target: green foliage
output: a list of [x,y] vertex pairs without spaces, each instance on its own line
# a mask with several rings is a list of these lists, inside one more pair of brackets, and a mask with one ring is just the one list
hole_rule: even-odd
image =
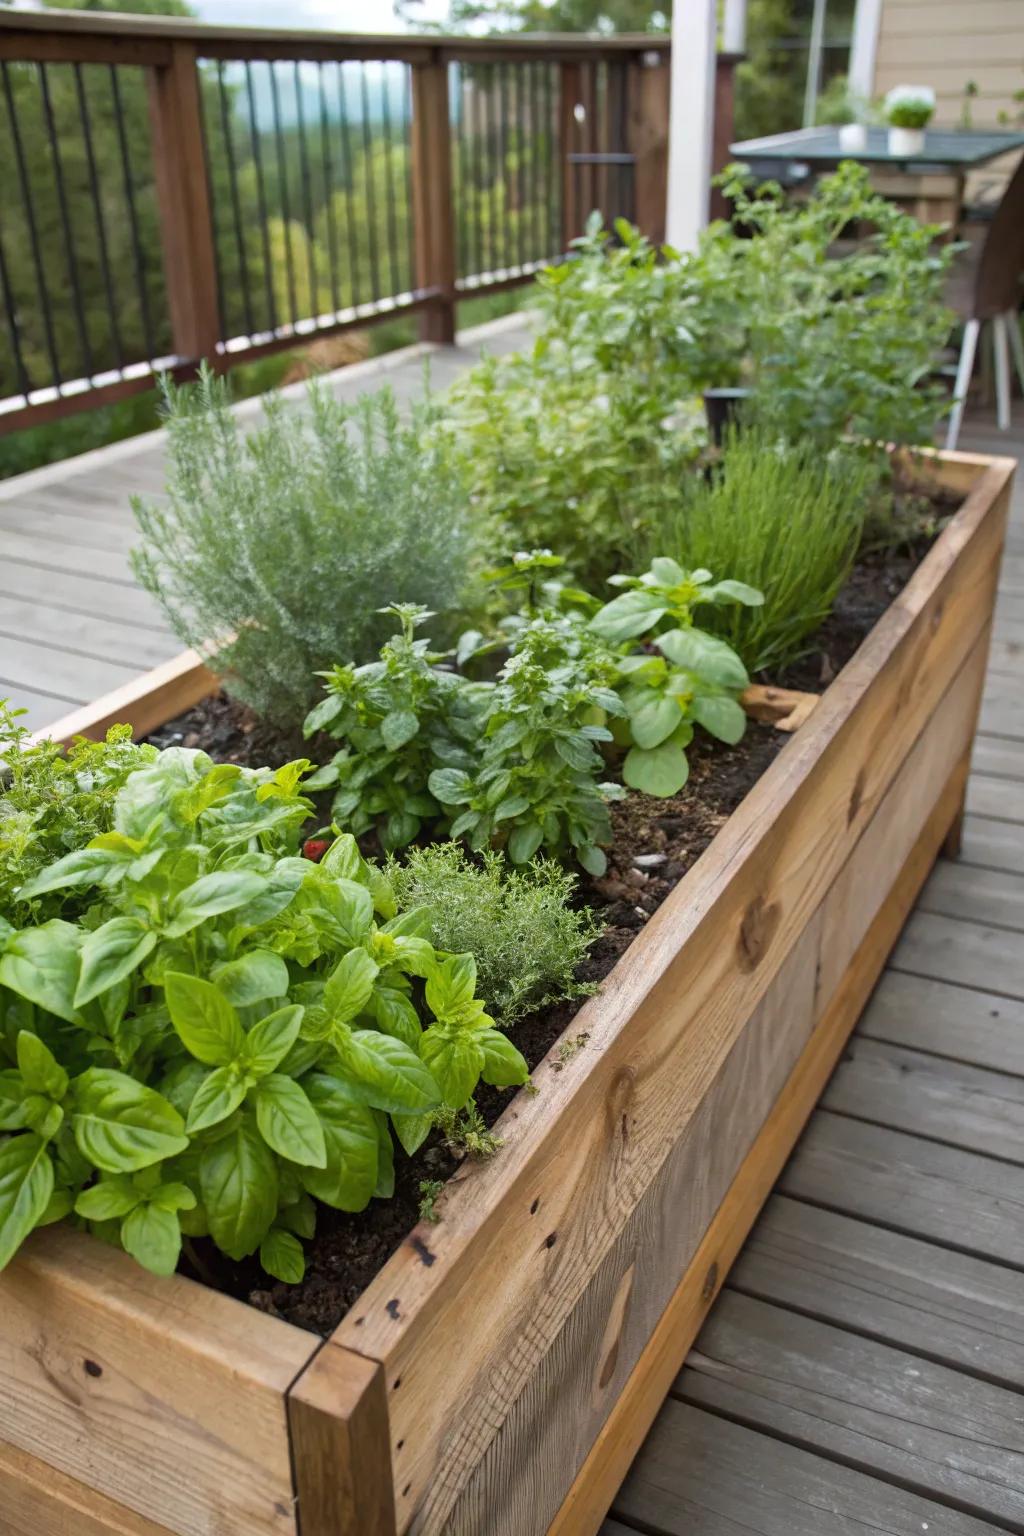
[[[742,582],[732,579],[714,582],[708,569],[684,570],[673,558],[655,557],[649,570],[638,577],[622,575],[610,579],[626,589],[597,612],[590,627],[608,643],[625,649],[618,662],[622,706],[627,718],[629,750],[623,765],[623,778],[629,787],[663,798],[677,793],[689,778],[687,750],[697,723],[721,741],[735,743],[743,737],[746,721],[736,696],[749,682],[743,663],[727,643],[693,624],[692,611],[699,606],[743,605],[755,608],[763,602],[763,594]],[[649,638],[641,650],[632,645],[641,635]]]
[[[737,166],[726,175],[726,191],[735,204],[733,223],[718,222],[706,232],[691,276],[699,297],[693,322],[702,378],[708,386],[748,382],[754,390],[754,414],[790,442],[809,439],[830,448],[846,433],[877,442],[930,442],[943,407],[942,387],[929,381],[936,353],[947,338],[952,317],[943,304],[943,286],[952,256],[952,246],[935,244],[939,226],[923,225],[872,190],[866,168],[847,161],[834,175],[821,179],[806,202],[787,201],[773,182],[753,190]],[[875,231],[848,254],[835,254],[835,243],[848,225],[859,220]]]
[[81,918],[0,926],[0,1150],[0,1268],[34,1227],[71,1214],[160,1274],[174,1270],[183,1236],[207,1234],[234,1260],[258,1251],[269,1271],[290,1282],[302,1276],[301,1238],[312,1235],[316,1199],[351,1212],[394,1189],[392,1129],[408,1152],[422,1143],[436,1111],[465,1112],[480,1078],[502,1087],[526,1081],[525,1062],[483,1009],[471,954],[441,955],[424,935],[428,914],[399,913],[387,880],[363,861],[351,836],[337,839],[319,865],[294,856],[298,831],[311,806],[301,793],[304,759],[271,772],[214,764],[202,753],[171,748],[126,777],[114,801],[112,829],[39,871],[19,892],[24,904],[67,890],[78,894]]
[[692,290],[682,263],[664,259],[641,235],[620,220],[615,242],[594,216],[572,262],[546,270],[538,280],[542,325],[531,352],[483,361],[453,387],[447,403],[446,426],[454,458],[497,546],[526,548],[551,543],[583,582],[598,583],[623,562],[633,536],[655,507],[675,498],[697,448],[674,417],[696,384],[690,333]]
[[404,427],[389,389],[347,407],[316,382],[308,390],[308,413],[289,410],[280,397],[267,397],[263,426],[247,435],[229,410],[225,383],[205,372],[195,388],[166,387],[170,455],[169,500],[164,504],[132,503],[145,541],[132,558],[139,580],[158,600],[184,643],[213,652],[213,663],[233,693],[281,726],[300,724],[312,701],[316,674],[339,656],[368,661],[386,632],[379,612],[385,602],[420,603],[449,615],[459,604],[466,583],[473,541],[466,498],[444,457],[424,438],[422,417]]
[[114,801],[129,772],[156,759],[156,749],[132,743],[130,726],[112,726],[102,743],[78,738],[66,752],[51,740],[29,745],[29,731],[19,723],[19,712],[0,699],[0,762],[4,764],[5,781],[0,784],[0,913],[12,921],[26,920],[30,913],[37,922],[66,909],[69,897],[65,891],[25,904],[15,893],[51,862],[84,847],[94,837],[111,829]]
[[878,497],[880,468],[871,454],[838,447],[824,455],[816,444],[782,442],[771,433],[752,427],[727,435],[722,461],[704,477],[692,477],[687,483],[681,507],[655,522],[643,550],[665,550],[694,566],[718,565],[765,594],[762,606],[732,605],[711,608],[703,622],[709,631],[730,643],[751,672],[783,666],[800,654],[805,641],[826,619],[854,561],[868,512]]
[[576,881],[552,860],[537,860],[522,869],[511,868],[497,852],[485,850],[478,861],[469,860],[460,844],[450,842],[409,849],[405,864],[390,863],[386,873],[401,906],[426,908],[430,914],[429,937],[437,949],[472,952],[477,962],[478,989],[492,1015],[506,1028],[522,1016],[547,1004],[588,993],[593,988],[576,980],[578,968],[601,930],[588,909],[571,906]]
[[385,850],[403,847],[417,836],[424,821],[435,822],[443,812],[428,788],[431,771],[442,766],[467,768],[473,764],[472,746],[480,726],[473,703],[477,693],[456,674],[436,667],[443,655],[429,651],[429,641],[414,639],[415,627],[434,615],[414,605],[393,605],[385,611],[400,620],[403,630],[384,645],[378,661],[361,666],[338,665],[326,673],[326,695],[307,716],[304,729],[307,737],[321,730],[347,743],[306,785],[313,790],[338,786],[331,811],[336,821],[358,836],[374,827]]

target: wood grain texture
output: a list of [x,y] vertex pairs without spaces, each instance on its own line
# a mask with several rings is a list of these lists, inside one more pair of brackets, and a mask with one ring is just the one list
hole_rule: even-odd
[[1005,777],[1024,782],[1024,743],[1017,742],[979,733],[976,739],[971,769],[981,774]]
[[962,791],[962,769],[958,769],[941,795],[888,896],[874,920],[823,1017],[819,1019],[806,1046],[713,1219],[697,1251],[614,1406],[551,1527],[548,1536],[592,1536],[644,1436],[698,1328],[723,1283],[749,1229],[820,1094],[929,869]]
[[387,1404],[382,1368],[329,1342],[322,1347],[288,1393],[288,1409],[300,1536],[395,1536],[395,1511],[387,1416]]
[[60,1474],[52,1467],[0,1440],[0,1519],[4,1536],[171,1536],[166,1526],[154,1524],[79,1482]]
[[964,819],[963,858],[970,863],[1018,874],[1024,874],[1024,826],[969,814]]
[[1024,1268],[1024,1184],[1018,1166],[821,1111],[815,1116],[779,1182],[779,1191],[948,1247]]
[[[615,1514],[625,1521],[635,1518],[643,1531],[663,1536],[917,1536],[930,1531],[936,1536],[993,1536],[993,1526],[903,1489],[672,1399],[668,1400],[615,1502]],[[621,1526],[607,1528],[625,1536]]]
[[729,1286],[745,1294],[925,1356],[946,1365],[1018,1391],[1024,1388],[1024,1274],[827,1210],[777,1195],[771,1197],[730,1275]]
[[1024,1003],[988,993],[890,971],[883,976],[858,1029],[860,1034],[997,1070],[1024,1075]]
[[1024,1079],[868,1039],[852,1041],[821,1102],[826,1109],[1012,1162],[1024,1163]]
[[67,714],[37,734],[37,738],[47,738],[66,743],[78,735],[100,740],[111,724],[130,723],[136,736],[141,736],[215,691],[218,683],[195,651],[185,651],[89,704]]
[[[968,809],[977,814],[1018,823],[1024,821],[1024,784],[1013,779],[993,777],[975,774],[972,779]],[[1024,664],[1019,672],[1024,675]]]
[[901,1484],[913,1491],[953,1502],[968,1513],[1006,1523],[1012,1531],[1022,1529],[1021,1489],[1024,1485],[1024,1427],[1018,1394],[913,1354],[726,1290],[709,1319],[673,1392],[687,1402],[722,1413]]
[[[1024,878],[1016,874],[973,866],[957,861],[940,860],[922,893],[919,905],[921,910],[953,918],[964,917],[986,926],[996,926],[1024,933]],[[969,782],[968,793],[976,780],[973,776]],[[1007,940],[1007,947],[1011,947],[1013,940]]]
[[293,1493],[284,1394],[318,1343],[312,1336],[181,1277],[155,1278],[123,1254],[72,1230],[49,1228],[36,1233],[0,1278],[0,1421],[4,1438],[14,1447],[179,1536],[219,1536],[238,1530],[248,1536],[295,1536]]
[[893,968],[914,974],[1024,999],[1024,945],[1007,944],[1006,931],[988,927],[981,923],[953,918],[930,912],[917,912],[911,918],[893,956]]
[[[401,1529],[438,1530],[471,1467],[505,1419],[699,1106],[741,1031],[871,820],[914,742],[985,632],[994,594],[1009,480],[1007,467],[985,468],[974,490],[888,613],[706,854],[656,916],[573,1028],[591,1036],[571,1071],[551,1072],[557,1051],[533,1074],[540,1093],[517,1099],[500,1122],[504,1154],[491,1164],[461,1172],[449,1188],[444,1222],[406,1242],[339,1328],[337,1341],[386,1365]],[[429,1498],[431,1525],[412,1514]],[[492,1298],[486,1308],[473,1304],[482,1292]]]

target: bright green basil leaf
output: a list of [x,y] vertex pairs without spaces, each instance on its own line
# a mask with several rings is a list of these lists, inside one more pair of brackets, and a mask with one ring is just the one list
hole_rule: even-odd
[[477,977],[475,957],[470,953],[449,956],[436,964],[426,983],[425,994],[427,1005],[437,1019],[462,1012],[474,1002]]
[[576,856],[583,868],[590,874],[596,878],[603,876],[607,869],[607,858],[603,851],[595,845],[587,844],[575,848]]
[[741,740],[746,730],[746,715],[739,703],[725,695],[696,695],[692,702],[691,709],[694,717],[710,734],[727,743],[734,744]]
[[26,1125],[26,1088],[20,1073],[14,1069],[6,1069],[0,1072],[0,1131],[13,1131],[21,1129]]
[[424,1032],[420,1046],[420,1053],[440,1087],[445,1104],[458,1110],[468,1101],[477,1085],[485,1060],[483,1052],[475,1034],[453,1026],[433,1025]]
[[666,587],[679,586],[687,580],[687,573],[674,559],[667,557],[657,557],[652,559],[650,569],[651,573],[659,585]]
[[506,1036],[496,1028],[487,1028],[474,1034],[473,1039],[482,1051],[484,1060],[481,1075],[485,1082],[499,1088],[521,1085],[528,1080],[529,1072],[525,1058]]
[[323,995],[323,1004],[334,1022],[348,1023],[366,1008],[380,968],[363,948],[351,950],[343,956],[327,980]]
[[761,591],[741,581],[730,579],[725,579],[704,588],[695,602],[709,602],[720,603],[724,600],[738,602],[747,606],[757,607],[764,604],[765,596]]
[[120,1175],[104,1180],[81,1192],[75,1202],[74,1209],[77,1214],[90,1221],[100,1221],[123,1217],[135,1209],[143,1197],[128,1178]]
[[305,1009],[299,1005],[287,1005],[264,1017],[248,1033],[243,1059],[248,1070],[259,1077],[265,1076],[276,1069],[292,1049],[297,1040]]
[[201,1198],[213,1240],[229,1257],[239,1260],[255,1250],[273,1223],[278,1205],[278,1180],[274,1155],[259,1133],[254,1122],[247,1115],[240,1117],[233,1129],[204,1148],[200,1162],[200,1182]]
[[364,865],[355,837],[348,833],[341,833],[329,847],[320,861],[318,868],[333,879],[341,878],[358,882]]
[[292,1233],[279,1227],[274,1227],[262,1241],[259,1251],[259,1261],[265,1271],[278,1280],[288,1284],[298,1284],[305,1274],[305,1258],[302,1245]]
[[42,1214],[36,1223],[37,1227],[47,1226],[63,1220],[73,1212],[74,1204],[71,1191],[64,1188],[56,1187],[52,1192],[49,1200]]
[[18,899],[24,901],[54,890],[76,887],[83,887],[103,882],[116,870],[127,870],[133,855],[100,848],[86,847],[68,854],[43,870],[18,891]]
[[405,1152],[412,1157],[426,1139],[435,1123],[431,1114],[409,1115],[396,1115],[392,1115],[392,1123],[396,1134]]
[[237,959],[214,966],[209,977],[234,1007],[247,1007],[259,1002],[286,996],[289,984],[289,976],[286,962],[271,950],[260,949],[251,951]]
[[592,619],[590,627],[604,639],[612,643],[619,643],[648,631],[668,610],[664,598],[642,589],[635,589],[623,593],[604,606]]
[[377,1199],[392,1199],[395,1191],[394,1148],[389,1129],[387,1116],[382,1111],[374,1111],[378,1140],[378,1167],[377,1178],[373,1193]]
[[515,827],[509,838],[507,852],[512,862],[517,864],[526,863],[534,856],[543,841],[543,827],[535,822],[529,822]]
[[72,1087],[74,1110],[72,1121],[76,1142],[84,1157],[97,1168],[114,1173],[135,1171],[185,1150],[188,1144],[181,1115],[163,1096],[123,1073],[107,1069],[91,1068],[74,1080]]
[[468,803],[472,797],[472,785],[467,773],[460,769],[442,768],[431,771],[428,781],[429,790],[436,800],[445,805],[455,805]]
[[381,736],[385,746],[391,752],[396,752],[416,736],[419,730],[419,721],[415,713],[410,710],[395,710],[385,716],[380,725]]
[[208,1073],[196,1091],[191,1101],[186,1122],[186,1133],[192,1135],[222,1122],[240,1106],[247,1092],[247,1084],[235,1066],[216,1067]]
[[131,974],[155,947],[158,937],[141,919],[128,916],[118,916],[110,919],[99,928],[88,934],[82,947],[80,975],[74,998],[75,1008],[80,1008]]
[[226,1065],[238,1059],[244,1050],[246,1037],[234,1008],[214,984],[186,973],[170,972],[165,976],[165,996],[174,1029],[192,1056],[207,1065]]
[[27,1000],[71,1023],[81,1023],[74,1001],[79,974],[79,952],[83,938],[78,928],[59,919],[53,919],[38,927],[26,929],[7,941],[6,950],[0,962],[0,983]]
[[366,1103],[390,1113],[419,1113],[436,1108],[441,1101],[438,1085],[419,1055],[401,1041],[373,1030],[343,1029],[334,1043],[345,1076],[357,1090]]
[[54,1176],[53,1166],[45,1143],[35,1134],[20,1134],[0,1143],[0,1271],[4,1268],[25,1239],[43,1217],[53,1192]]
[[300,1237],[308,1240],[314,1237],[316,1226],[316,1209],[313,1199],[302,1189],[294,1200],[279,1210],[278,1220],[280,1224]]
[[323,1131],[326,1147],[326,1165],[321,1169],[302,1167],[299,1175],[309,1194],[336,1209],[354,1212],[364,1209],[374,1193],[378,1175],[379,1153],[378,1133],[374,1113],[348,1084],[331,1075],[316,1073],[306,1082],[306,1089]]
[[680,706],[674,698],[653,694],[643,704],[630,712],[629,723],[635,745],[643,749],[651,749],[658,746],[670,736],[679,723],[681,716]]
[[69,1080],[67,1072],[56,1060],[49,1048],[33,1033],[23,1030],[18,1033],[16,1047],[18,1067],[25,1087],[29,1092],[41,1094],[55,1101],[61,1100],[66,1092]]
[[274,1151],[300,1165],[324,1168],[327,1161],[324,1134],[314,1109],[302,1086],[283,1074],[273,1073],[261,1081],[256,1089],[255,1098],[258,1128],[263,1138]]
[[141,1265],[157,1275],[168,1276],[175,1272],[181,1248],[181,1233],[177,1215],[152,1203],[141,1203],[124,1218],[120,1233],[123,1248]]
[[185,1184],[178,1180],[159,1184],[151,1196],[151,1201],[161,1209],[174,1212],[195,1210],[198,1203],[194,1192]]
[[159,1090],[181,1115],[186,1118],[193,1098],[207,1075],[202,1064],[192,1059],[187,1059],[178,1063],[164,1076],[159,1085]]
[[379,986],[373,990],[368,1009],[382,1032],[402,1041],[412,1049],[417,1051],[422,1029],[415,1007],[407,995],[395,988]]
[[664,655],[675,665],[695,674],[699,678],[718,687],[740,690],[748,686],[749,678],[743,663],[732,648],[724,641],[695,628],[679,628],[657,637],[655,642]]
[[172,905],[169,919],[164,931],[169,938],[179,937],[193,929],[207,918],[235,910],[257,899],[264,890],[267,882],[264,876],[244,870],[226,870],[204,875],[178,894]]
[[623,761],[622,774],[625,783],[632,788],[652,796],[664,798],[676,794],[686,782],[689,774],[689,765],[684,751],[669,741],[651,750],[633,747]]

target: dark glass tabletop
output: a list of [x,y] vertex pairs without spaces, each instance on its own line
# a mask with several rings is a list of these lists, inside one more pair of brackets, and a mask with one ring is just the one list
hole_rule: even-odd
[[838,128],[832,125],[799,130],[730,144],[730,152],[735,158],[746,162],[767,161],[803,162],[809,165],[833,166],[844,160],[926,169],[939,168],[965,170],[984,163],[1012,150],[1024,148],[1024,132],[941,129],[926,129],[924,150],[912,155],[891,155],[888,149],[888,130],[884,127],[867,128],[867,148],[857,152],[840,150]]

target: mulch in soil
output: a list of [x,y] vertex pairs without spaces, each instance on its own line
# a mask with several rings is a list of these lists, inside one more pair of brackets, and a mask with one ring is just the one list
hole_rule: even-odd
[[[732,748],[702,736],[690,747],[690,779],[679,795],[659,800],[635,793],[612,807],[613,840],[604,877],[581,877],[579,895],[606,925],[581,968],[581,979],[598,983],[606,977],[644,925],[694,863],[790,738],[770,726],[751,722],[743,741]],[[307,1272],[300,1285],[270,1281],[255,1261],[230,1262],[206,1240],[193,1244],[200,1278],[294,1324],[327,1335],[421,1218],[422,1185],[444,1182],[457,1166],[457,1157],[437,1133],[410,1159],[396,1148],[396,1194],[352,1216],[319,1206],[316,1238],[307,1246]],[[858,563],[807,655],[771,681],[807,691],[821,691],[842,668],[909,578],[932,540],[923,537],[904,554],[869,557]],[[307,756],[319,762],[334,749],[328,744],[285,741],[269,732],[250,710],[218,693],[163,727],[148,739],[160,746],[200,746],[216,759],[252,766]],[[582,1002],[575,999],[517,1022],[514,1039],[533,1070],[567,1028]],[[516,1090],[481,1089],[477,1104],[485,1124],[492,1125]]]

